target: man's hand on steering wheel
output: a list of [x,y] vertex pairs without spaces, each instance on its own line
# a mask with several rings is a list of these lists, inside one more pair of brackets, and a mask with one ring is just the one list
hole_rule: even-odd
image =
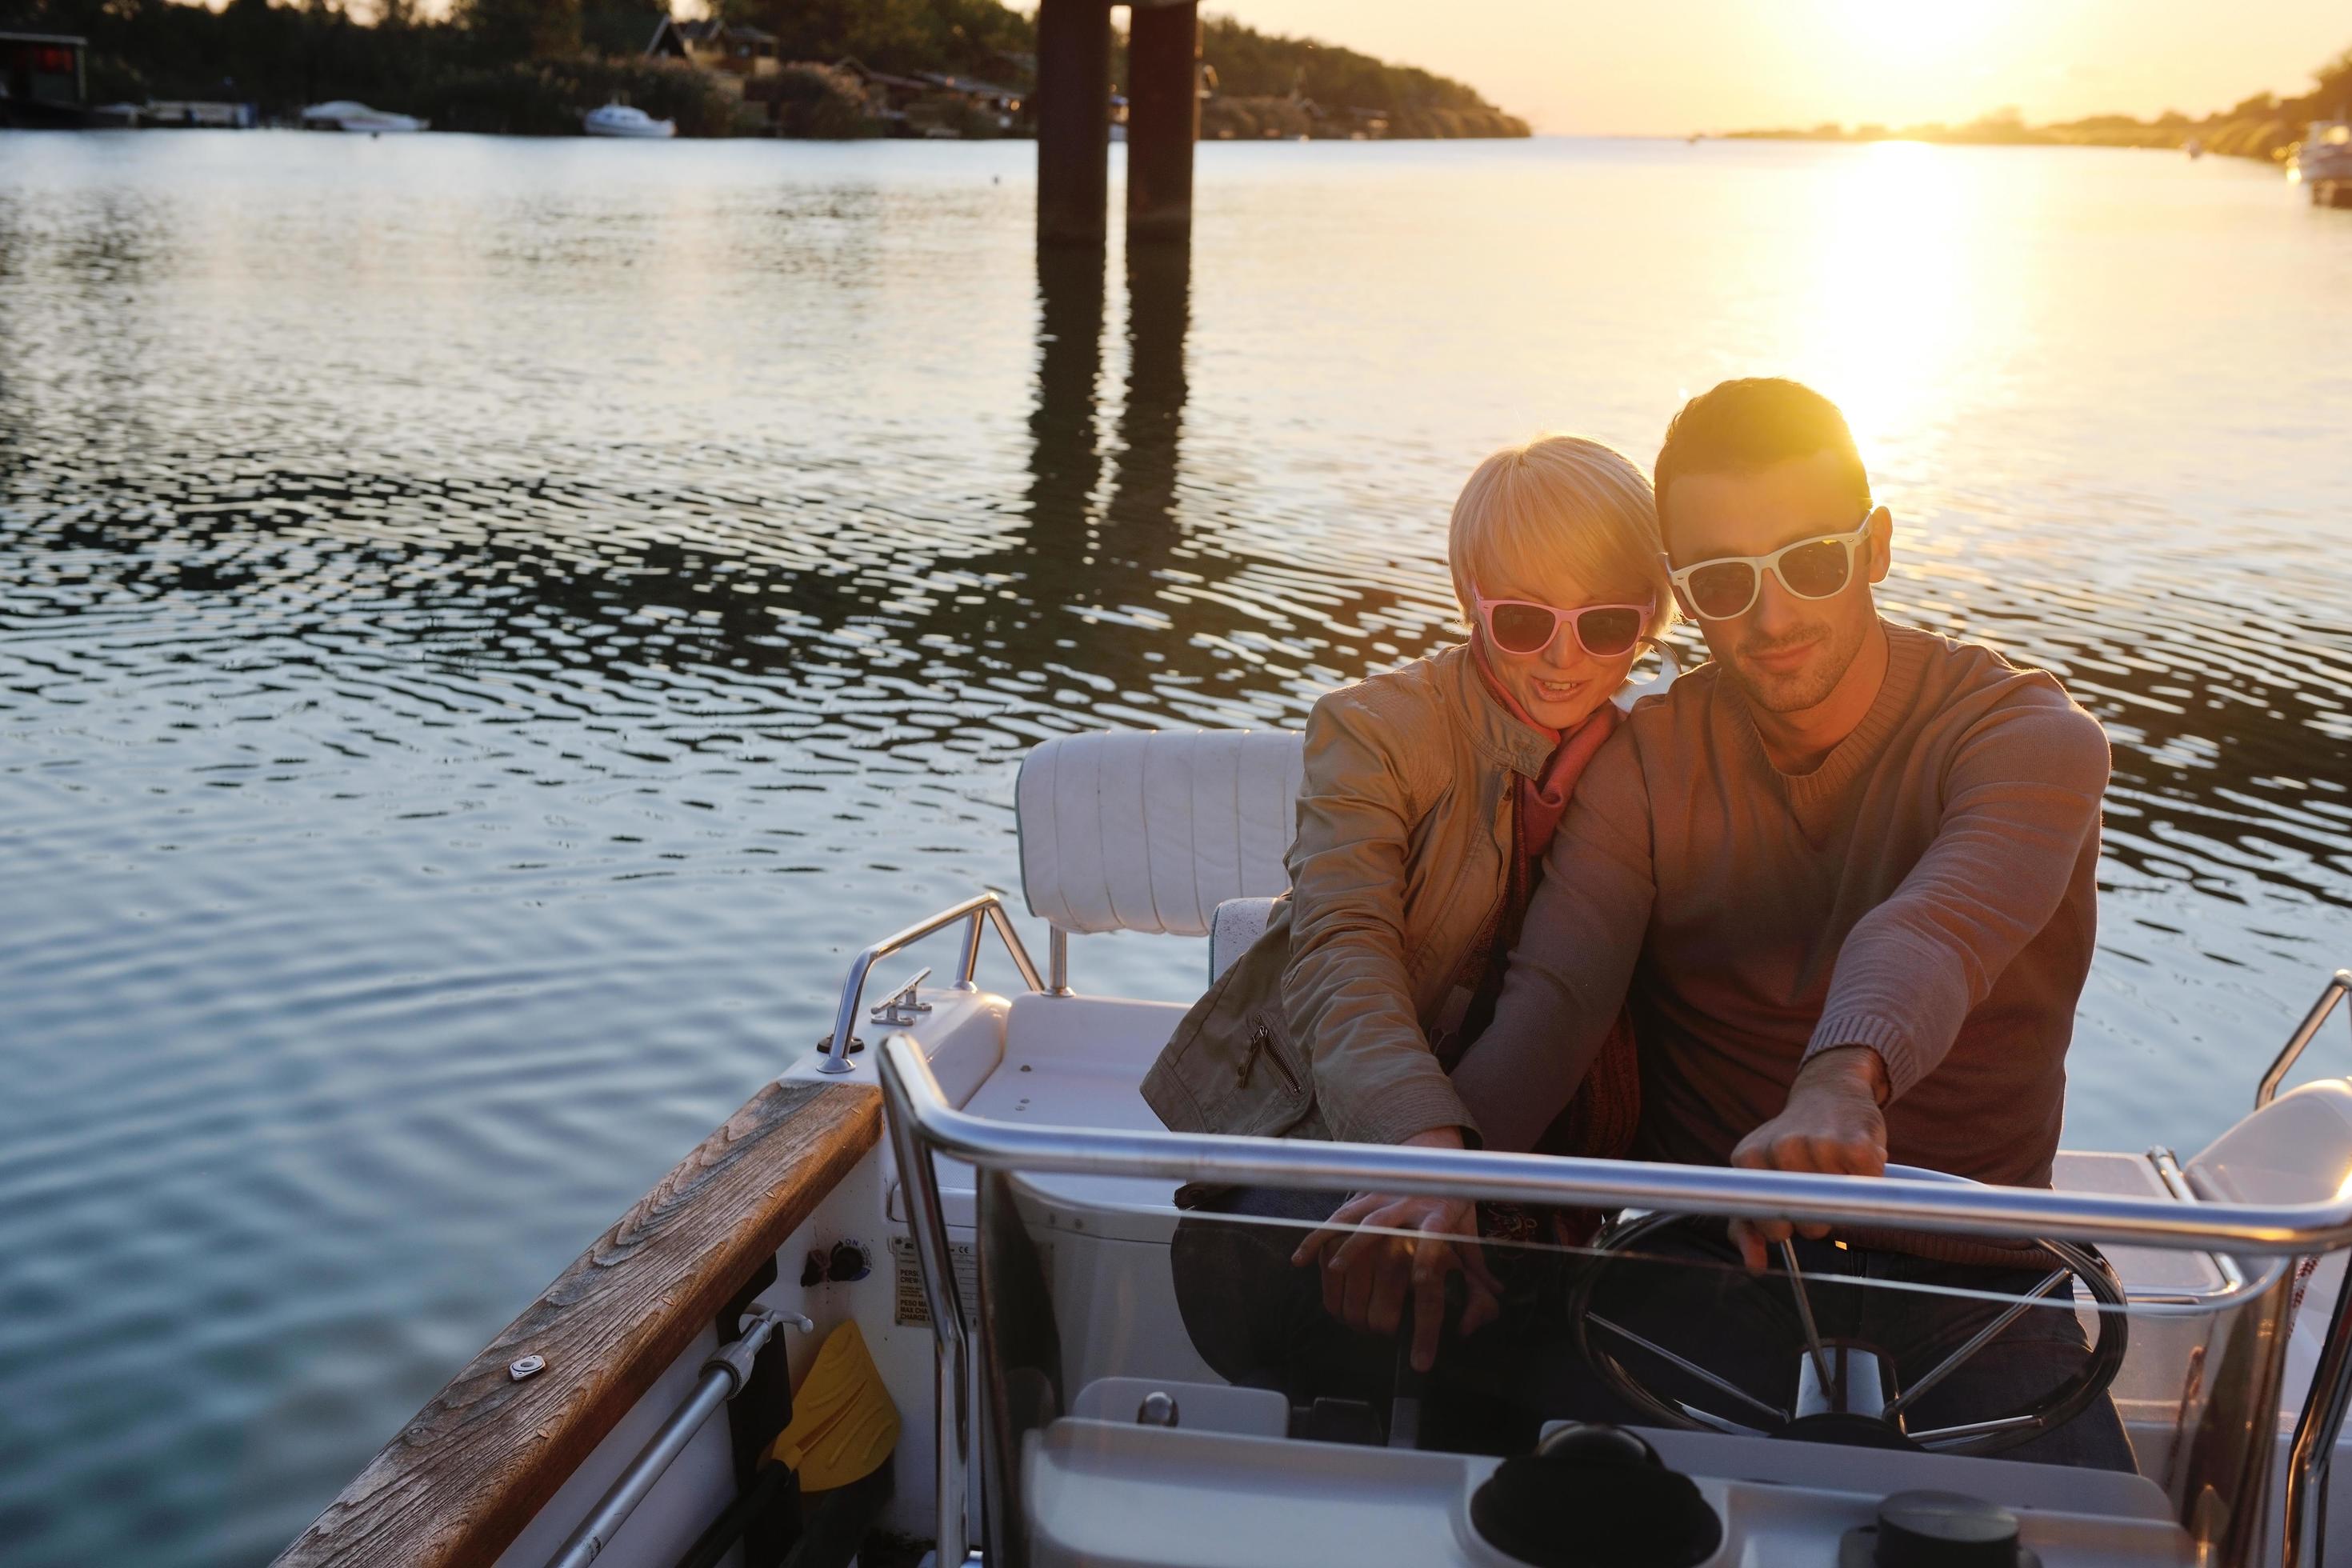
[[[1882,1058],[1869,1047],[1851,1046],[1824,1050],[1804,1062],[1795,1077],[1782,1112],[1745,1137],[1732,1152],[1731,1163],[1740,1168],[1882,1176],[1886,1165],[1885,1123],[1882,1108],[1890,1087]],[[1729,1232],[1751,1272],[1765,1268],[1769,1247],[1790,1239],[1793,1226],[1784,1220],[1734,1220]],[[1827,1234],[1826,1225],[1794,1226],[1794,1232],[1815,1239]]]
[[[1416,1372],[1427,1372],[1433,1364],[1444,1321],[1445,1280],[1458,1267],[1469,1290],[1459,1328],[1466,1335],[1498,1316],[1500,1289],[1477,1243],[1475,1205],[1465,1200],[1360,1194],[1349,1198],[1293,1253],[1292,1264],[1306,1268],[1318,1263],[1325,1310],[1356,1330],[1391,1336],[1399,1330],[1408,1293],[1414,1308],[1411,1363]],[[1410,1146],[1462,1148],[1459,1133],[1448,1128],[1406,1140]]]

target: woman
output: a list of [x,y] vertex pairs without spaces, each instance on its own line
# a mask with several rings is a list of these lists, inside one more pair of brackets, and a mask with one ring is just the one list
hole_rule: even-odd
[[[1580,773],[1616,726],[1615,696],[1641,647],[1659,635],[1672,614],[1649,481],[1624,456],[1591,440],[1552,436],[1494,453],[1472,475],[1452,511],[1447,556],[1470,640],[1331,693],[1318,702],[1307,723],[1290,889],[1263,935],[1186,1016],[1144,1081],[1145,1099],[1172,1130],[1462,1148],[1477,1133],[1447,1074],[1490,1017],[1517,924]],[[1379,1361],[1412,1299],[1413,1368],[1426,1372],[1436,1358],[1448,1275],[1458,1266],[1468,1278],[1462,1333],[1496,1314],[1498,1285],[1475,1249],[1446,1241],[1478,1234],[1471,1205],[1448,1201],[1253,1189],[1185,1192],[1183,1206],[1284,1225],[1184,1222],[1174,1247],[1179,1298],[1197,1348],[1231,1381],[1328,1394]],[[1630,1034],[1622,1026],[1542,1148],[1612,1158],[1630,1144],[1639,1099]],[[1324,1230],[1294,1248],[1300,1229],[1325,1222],[1422,1233],[1423,1241]],[[1343,1320],[1356,1335],[1329,1335],[1309,1307]]]

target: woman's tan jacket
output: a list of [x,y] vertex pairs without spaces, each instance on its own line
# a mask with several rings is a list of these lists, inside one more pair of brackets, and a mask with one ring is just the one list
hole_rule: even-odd
[[1144,1098],[1172,1130],[1394,1143],[1437,1127],[1477,1131],[1437,1056],[1465,1020],[1503,914],[1517,798],[1514,776],[1538,776],[1553,748],[1552,739],[1507,713],[1480,676],[1466,647],[1456,647],[1326,695],[1307,721],[1297,834],[1286,860],[1292,885],[1264,933],[1187,1014],[1142,1083]]

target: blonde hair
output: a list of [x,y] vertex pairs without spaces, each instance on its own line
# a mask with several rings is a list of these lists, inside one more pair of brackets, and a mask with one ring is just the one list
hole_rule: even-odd
[[1643,636],[1655,638],[1674,617],[1674,602],[1660,555],[1663,547],[1651,483],[1623,454],[1596,441],[1574,437],[1547,436],[1503,448],[1487,457],[1472,474],[1454,506],[1449,528],[1448,562],[1464,620],[1475,625],[1475,593],[1496,597],[1502,583],[1531,584],[1564,570],[1598,595],[1655,599]]

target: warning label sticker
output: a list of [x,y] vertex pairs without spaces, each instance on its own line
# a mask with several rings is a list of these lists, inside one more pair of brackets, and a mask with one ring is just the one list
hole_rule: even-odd
[[[895,1264],[895,1322],[901,1326],[929,1325],[931,1321],[913,1240],[907,1237],[892,1237],[890,1244]],[[976,1253],[972,1243],[950,1243],[950,1255],[959,1297],[967,1327],[976,1327],[976,1306],[978,1292]]]

